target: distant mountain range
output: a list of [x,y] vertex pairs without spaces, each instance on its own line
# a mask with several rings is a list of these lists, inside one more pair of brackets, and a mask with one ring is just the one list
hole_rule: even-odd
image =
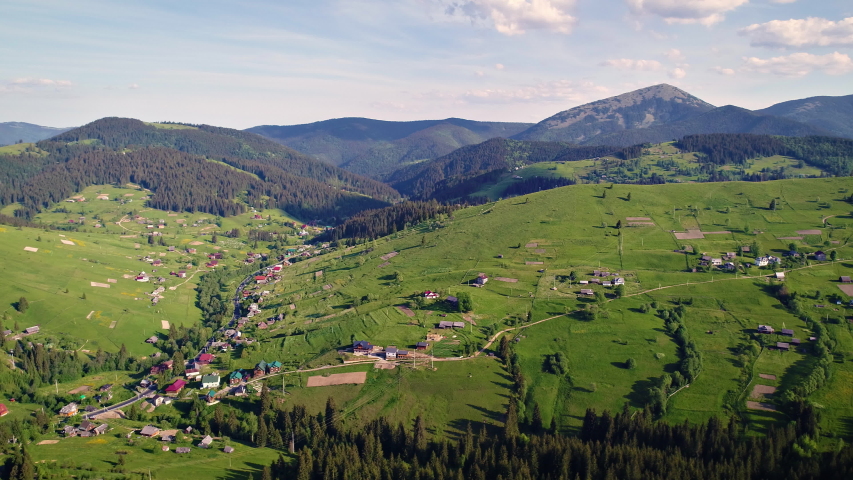
[[463,146],[476,144],[495,137],[509,138],[531,126],[526,123],[481,122],[454,118],[435,120],[404,122],[381,121],[363,118],[342,118],[301,125],[285,126],[258,126],[247,130],[259,134],[306,154],[356,173],[381,178],[400,167],[445,155]]
[[45,139],[72,129],[70,128],[62,128],[48,127],[22,122],[2,122],[0,125],[0,146],[8,145],[20,142],[26,143],[30,143]]
[[582,105],[556,114],[536,124],[477,122],[453,118],[433,121],[391,122],[357,118],[338,119],[293,126],[262,126],[248,129],[304,153],[354,172],[392,182],[399,178],[393,171],[403,168],[411,173],[410,165],[445,156],[460,147],[476,144],[494,137],[534,141],[554,141],[585,145],[626,146],[675,140],[689,134],[728,133],[747,133],[792,136],[820,135],[853,138],[853,95],[844,97],[817,97],[781,103],[762,110],[752,111],[734,106],[717,107],[671,85],[660,84]]

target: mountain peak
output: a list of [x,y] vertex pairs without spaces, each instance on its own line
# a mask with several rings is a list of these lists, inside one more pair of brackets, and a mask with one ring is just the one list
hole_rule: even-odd
[[566,110],[546,119],[515,137],[524,140],[541,140],[564,141],[576,143],[587,143],[593,137],[618,131],[649,127],[697,115],[712,110],[714,106],[678,88],[668,84],[658,84],[586,104]]

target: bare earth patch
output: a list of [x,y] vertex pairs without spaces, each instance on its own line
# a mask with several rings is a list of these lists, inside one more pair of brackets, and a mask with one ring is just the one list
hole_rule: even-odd
[[107,279],[107,282],[110,283],[117,283],[117,279]]
[[394,251],[380,257],[383,261],[386,261],[398,255],[398,252]]
[[165,320],[161,320],[161,328],[164,329],[168,329],[170,328],[170,324],[169,321]]
[[91,387],[87,385],[83,385],[67,392],[70,394],[77,394],[85,392],[87,392]]
[[112,321],[110,325],[109,326],[110,329],[114,329],[117,324],[117,321]]
[[751,401],[747,401],[746,404],[749,409],[757,410],[768,411],[772,412],[777,410],[774,405],[768,403]]
[[392,363],[383,361],[378,361],[374,364],[374,368],[379,369],[384,369],[389,370],[393,369],[397,366],[396,365]]
[[527,265],[540,265],[544,264],[544,262],[538,261],[528,261],[524,263]]
[[816,229],[812,229],[808,230],[800,230],[796,231],[797,234],[804,235],[821,235],[823,231]]
[[527,248],[536,248],[538,245],[538,243],[529,243],[524,246]]
[[390,265],[390,262],[386,262],[381,264],[376,268],[382,268],[387,266]]
[[776,376],[771,374],[759,374],[759,377],[763,379],[772,380],[776,380]]
[[349,372],[351,373],[332,374],[328,376],[312,376],[308,378],[307,387],[326,386],[350,384],[361,384],[365,383],[367,374],[366,372]]
[[509,283],[517,283],[518,281],[518,279],[503,277],[495,277],[495,280],[498,281]]
[[546,253],[546,249],[535,249],[533,253],[542,254]]
[[654,226],[656,225],[652,222],[628,222],[628,226]]
[[838,285],[838,288],[847,295],[849,296],[853,296],[853,285],[852,285],[846,284],[848,285]]
[[793,236],[791,237],[777,237],[777,239],[782,240],[801,240],[804,238],[801,236]]
[[651,221],[652,219],[648,217],[626,217],[626,220],[629,221]]
[[773,395],[777,391],[776,387],[764,385],[756,384],[753,389],[750,396],[752,398],[760,399],[762,398],[766,398]]
[[120,410],[115,410],[107,412],[92,417],[92,419],[102,420],[109,419],[122,419],[126,418],[125,414]]
[[675,232],[674,234],[676,238],[680,240],[695,239],[704,239],[704,235],[701,231],[697,230],[689,230],[686,232]]
[[37,443],[39,444],[36,445],[50,445],[54,444],[59,443],[59,440],[43,440]]
[[415,313],[409,308],[405,306],[401,305],[397,306],[397,308],[403,313],[409,317],[414,317]]
[[108,288],[110,288],[110,285],[105,283],[94,282],[90,282],[90,285],[93,287]]
[[29,246],[25,247],[24,246],[24,250],[30,252],[38,252],[38,248],[32,247],[27,247]]
[[120,238],[135,238],[138,236],[136,235],[121,235]]
[[74,245],[76,244],[72,241],[71,240],[61,239],[60,242],[66,245]]
[[194,246],[203,245],[204,243],[205,242],[198,241],[193,241],[188,244]]

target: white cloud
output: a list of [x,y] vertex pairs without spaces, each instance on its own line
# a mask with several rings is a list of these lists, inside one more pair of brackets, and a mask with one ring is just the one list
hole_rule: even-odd
[[686,58],[680,50],[674,48],[664,52],[663,56],[674,62],[683,62]]
[[494,65],[497,70],[502,70],[506,67],[502,64],[500,63],[498,63]]
[[780,4],[787,4],[796,2],[798,0],[770,0],[771,3]]
[[138,84],[134,83],[129,85],[128,84],[128,89],[138,89],[140,88]]
[[668,24],[677,23],[690,24],[697,23],[705,25],[711,25],[724,20],[724,14],[748,2],[748,0],[626,0],[633,13],[640,15],[656,15],[662,17]]
[[729,68],[725,68],[718,66],[716,66],[711,70],[721,75],[728,76],[732,76],[736,73],[734,69]]
[[570,34],[577,19],[569,13],[574,8],[575,0],[463,0],[457,1],[437,0],[446,6],[445,11],[446,15],[466,17],[473,22],[487,21],[491,22],[497,31],[506,35],[516,35],[523,34],[528,30],[546,30],[564,34]]
[[9,84],[22,87],[46,87],[51,86],[59,88],[60,87],[68,87],[72,86],[72,82],[65,80],[56,80],[41,78],[21,78],[13,79]]
[[654,71],[659,70],[662,66],[660,62],[653,60],[638,60],[621,58],[623,59],[614,59],[603,61],[598,65],[612,67],[622,70],[649,71]]
[[775,20],[761,24],[753,24],[738,31],[742,35],[751,37],[751,46],[776,47],[810,47],[849,46],[853,45],[853,17],[849,17],[837,22],[822,18],[811,17],[804,19]]
[[544,82],[533,85],[524,85],[506,88],[473,89],[458,93],[431,92],[420,96],[426,99],[431,100],[448,100],[458,104],[480,104],[491,103],[495,104],[526,103],[548,101],[574,102],[583,103],[599,99],[610,93],[608,88],[588,81],[580,82],[565,80],[558,81]]
[[681,79],[685,77],[687,73],[685,69],[683,68],[677,67],[679,68],[675,68],[668,72],[669,77],[673,79]]
[[479,70],[474,72],[474,75],[478,77],[484,77],[485,75],[485,73],[483,71]]
[[796,77],[804,76],[816,70],[821,71],[829,75],[840,75],[853,70],[853,60],[846,54],[835,52],[827,55],[817,55],[806,53],[796,53],[789,55],[763,59],[755,57],[745,57],[742,70],[751,72],[766,73],[783,76]]

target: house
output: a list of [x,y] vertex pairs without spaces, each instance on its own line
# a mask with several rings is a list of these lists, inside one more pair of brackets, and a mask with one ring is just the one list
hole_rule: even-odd
[[162,445],[161,447],[161,451],[166,452],[168,452],[170,449],[171,448],[167,445]]
[[482,287],[483,286],[487,283],[489,278],[488,277],[485,273],[479,273],[477,278],[475,281],[475,285],[478,286]]
[[155,344],[158,340],[158,336],[154,335],[145,340],[145,342],[151,344]]
[[181,379],[177,379],[170,385],[165,389],[165,393],[173,393],[177,394],[186,386],[187,382]]
[[428,348],[429,344],[426,342],[418,342],[416,345],[416,350],[425,350]]
[[8,409],[5,404],[1,403],[0,404],[0,417],[4,416],[8,414]]
[[254,370],[254,376],[261,376],[266,374],[268,370],[268,364],[264,361],[263,360],[257,364]]
[[844,283],[853,283],[853,281],[850,276],[842,276],[839,278],[839,282]]
[[590,296],[594,295],[594,291],[591,289],[581,289],[580,291],[580,295],[586,295]]
[[187,248],[186,251],[189,254],[195,254],[197,253],[197,249],[195,248]]
[[63,427],[63,434],[67,437],[76,437],[78,434],[78,430],[74,427],[70,425]]
[[711,264],[714,266],[718,266],[716,267],[722,266],[723,262],[721,258],[712,258],[711,260]]
[[366,341],[355,341],[353,345],[353,349],[354,353],[370,353],[373,349],[373,345]]
[[152,437],[156,436],[161,432],[160,428],[152,425],[147,425],[140,430],[139,434],[143,436]]
[[95,429],[96,425],[93,423],[87,420],[83,420],[78,428],[81,432],[84,431],[91,431]]
[[267,329],[268,328],[268,324],[266,322],[262,321],[256,325],[258,329],[263,330]]
[[794,334],[794,331],[791,329],[782,329],[781,332],[782,335],[791,336],[791,338]]
[[385,350],[385,359],[387,360],[396,359],[398,350],[395,346],[388,346]]
[[760,267],[762,266],[766,266],[771,264],[780,263],[780,258],[768,255],[767,256],[759,257],[755,259],[755,265]]
[[215,402],[216,398],[216,391],[212,390],[211,390],[206,394],[205,393],[204,398],[208,403],[212,403]]
[[790,350],[790,344],[785,342],[777,342],[776,347],[779,350],[787,351]]
[[70,417],[76,415],[78,412],[78,405],[73,402],[66,405],[60,409],[59,413],[61,416]]
[[239,397],[246,396],[249,394],[245,385],[239,385],[231,390],[231,394]]
[[152,397],[150,401],[153,406],[154,404],[154,407],[158,407],[165,404],[170,403],[171,403],[171,398],[163,396],[157,395],[153,397]]
[[148,282],[149,280],[149,278],[145,272],[141,272],[140,274],[135,277],[135,280],[139,282]]
[[234,448],[230,446],[227,446],[223,448],[223,452],[226,453],[232,453],[234,452]]
[[205,266],[209,268],[215,268],[217,265],[218,267],[218,261],[214,260],[211,261],[206,263]]
[[211,354],[207,353],[200,354],[197,360],[197,363],[201,365],[206,365],[212,363],[215,357]]
[[268,369],[269,373],[276,373],[281,371],[282,367],[282,363],[278,361],[274,361],[268,364]]
[[776,272],[775,274],[775,278],[778,280],[784,280],[785,278],[785,272]]
[[230,373],[227,378],[228,378],[228,383],[233,386],[235,385],[239,385],[243,380],[243,374],[239,370]]
[[750,253],[751,251],[751,247],[749,246],[741,246],[740,249],[742,254],[745,253]]
[[455,327],[459,324],[460,328],[464,327],[464,323],[463,322],[441,321],[440,321],[437,328],[444,329],[451,329]]
[[608,287],[612,286],[612,285],[611,281],[603,281],[602,284],[602,286]]
[[211,436],[207,435],[201,441],[198,445],[201,448],[209,448],[213,441],[213,439]]
[[162,265],[162,261],[158,259],[156,259],[152,262],[152,266],[160,266]]
[[815,260],[820,261],[826,261],[827,256],[825,252],[821,251],[818,251],[813,254]]
[[176,453],[181,454],[185,454],[190,453],[191,449],[190,447],[177,447],[175,450]]
[[104,384],[106,385],[102,385],[99,389],[100,392],[107,392],[111,390],[113,388],[113,384]]
[[211,374],[202,376],[201,384],[202,382],[202,388],[206,389],[211,388],[217,388],[220,383],[220,378],[218,374]]
[[267,282],[267,277],[262,275],[260,276],[255,276],[254,279],[255,280],[257,284],[266,284]]
[[429,299],[435,299],[439,298],[439,294],[438,293],[428,290],[423,293],[424,298]]
[[186,270],[180,270],[177,272],[177,276],[180,278],[185,278],[187,277],[187,273]]
[[194,378],[200,376],[200,372],[199,369],[195,368],[187,368],[185,371],[185,375],[188,379],[190,378]]
[[590,283],[589,282],[588,280],[580,280],[578,283],[582,285],[586,285]]
[[736,267],[734,263],[730,262],[726,262],[723,267],[727,270],[735,270]]
[[33,326],[25,329],[24,332],[25,334],[29,335],[37,333],[39,333],[40,329],[40,327],[38,326]]
[[447,302],[453,306],[453,307],[458,308],[458,304],[459,302],[457,297],[453,296],[448,296],[446,299]]
[[281,265],[276,265],[272,267],[271,271],[274,273],[280,273],[282,270],[283,266]]
[[727,252],[725,256],[726,256],[727,259],[732,260],[736,257],[736,253],[734,252]]
[[398,350],[397,353],[397,357],[398,359],[402,359],[409,358],[410,352],[407,350]]
[[624,278],[618,277],[613,281],[613,285],[624,285],[625,283],[625,282]]
[[767,334],[773,334],[774,332],[775,331],[773,327],[765,325],[759,325],[757,329],[758,333]]

